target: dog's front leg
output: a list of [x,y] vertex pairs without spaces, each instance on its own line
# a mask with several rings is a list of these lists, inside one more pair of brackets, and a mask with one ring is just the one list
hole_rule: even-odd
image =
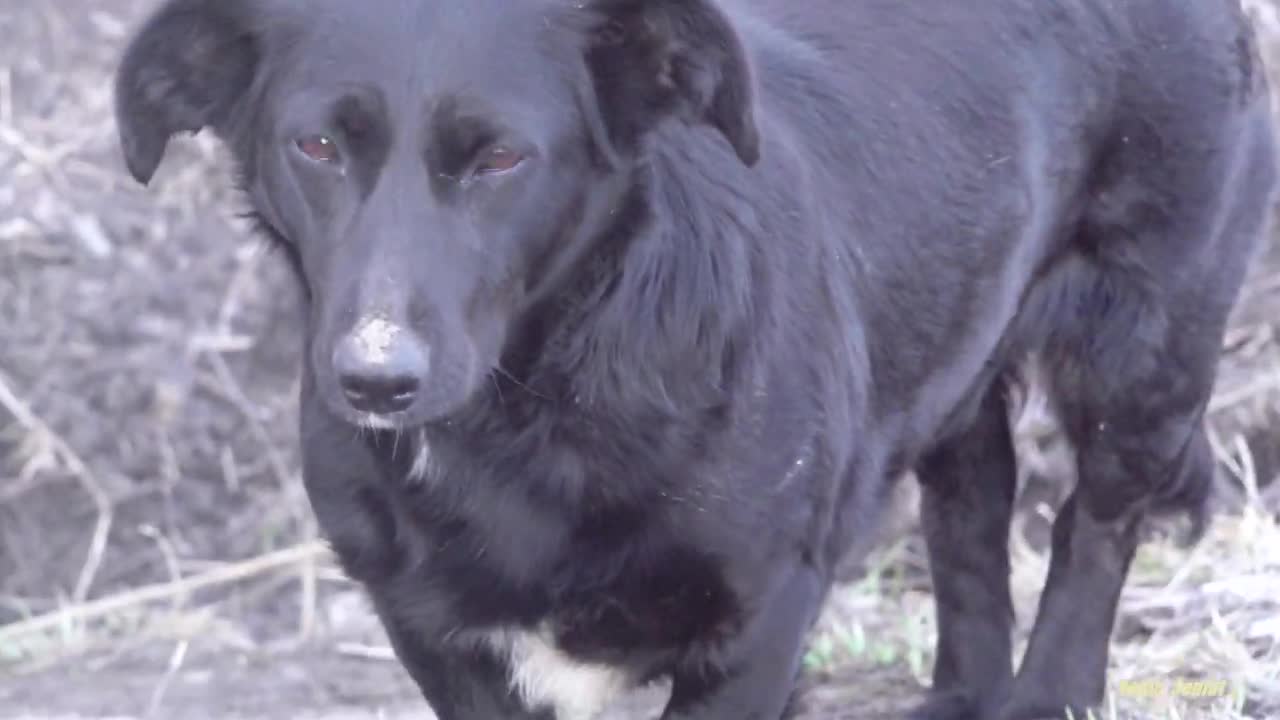
[[512,687],[507,666],[487,648],[478,644],[474,647],[428,645],[420,635],[402,626],[395,619],[384,617],[384,625],[398,659],[414,681],[439,720],[558,720],[550,709],[530,711]]
[[786,709],[797,679],[808,633],[823,601],[826,584],[814,569],[801,565],[779,575],[771,591],[758,606],[739,634],[720,647],[714,661],[697,663],[674,674],[671,698],[661,720],[779,720]]
[[[334,549],[347,574],[364,585],[400,661],[440,720],[555,720],[551,714],[529,712],[512,691],[507,664],[483,643],[444,645],[440,639],[451,623],[439,597],[426,591],[429,585],[413,585],[413,528],[396,509],[396,498],[385,489],[385,468],[375,452],[379,442],[376,438],[359,438],[351,428],[326,412],[311,389],[309,373],[301,402],[304,476],[311,504],[325,536]],[[390,439],[382,447],[396,447]]]

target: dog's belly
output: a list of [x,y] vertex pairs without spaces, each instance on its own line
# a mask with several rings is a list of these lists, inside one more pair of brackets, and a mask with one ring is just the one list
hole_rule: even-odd
[[529,710],[554,708],[556,720],[592,720],[635,684],[634,678],[626,670],[602,664],[582,662],[571,657],[556,646],[553,635],[547,627],[537,629],[501,628],[483,634],[484,642],[508,664],[511,685]]

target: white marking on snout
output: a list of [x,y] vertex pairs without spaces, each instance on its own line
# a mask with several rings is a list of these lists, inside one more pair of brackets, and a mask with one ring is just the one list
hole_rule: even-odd
[[584,663],[572,658],[555,646],[550,629],[543,627],[536,631],[508,628],[494,630],[484,635],[484,641],[509,664],[511,687],[518,693],[528,709],[554,708],[556,720],[595,720],[615,699],[634,685],[626,671],[605,665]]
[[357,325],[354,331],[354,339],[356,351],[362,362],[371,365],[379,365],[386,364],[390,358],[390,349],[397,336],[405,330],[401,327],[380,316],[370,316],[362,319]]

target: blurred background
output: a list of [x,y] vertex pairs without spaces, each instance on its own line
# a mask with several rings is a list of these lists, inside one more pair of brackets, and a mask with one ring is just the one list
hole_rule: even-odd
[[[299,477],[295,430],[297,297],[283,264],[240,224],[224,155],[208,137],[177,141],[150,190],[136,186],[123,170],[112,120],[110,79],[125,39],[156,0],[0,0],[0,720],[142,718],[297,718],[313,720],[430,717],[391,654],[359,591],[336,571],[310,515]],[[1175,526],[1142,548],[1124,596],[1113,655],[1110,718],[1280,718],[1280,242],[1273,241],[1258,262],[1229,336],[1211,421],[1219,462],[1219,517],[1202,543],[1191,551],[1177,547]],[[800,706],[803,718],[889,718],[913,701],[930,672],[934,629],[927,571],[912,513],[914,486],[904,482],[899,513],[873,557],[850,571],[813,638]],[[1024,491],[1012,550],[1020,633],[1028,628],[1045,570],[1044,541],[1053,506],[1071,481],[1071,457],[1035,395],[1018,419]],[[1280,63],[1280,16],[1270,0],[1247,0],[1273,63]],[[1213,697],[1147,696],[1125,681],[1167,683],[1202,679]],[[617,718],[641,718],[659,695],[638,696]]]

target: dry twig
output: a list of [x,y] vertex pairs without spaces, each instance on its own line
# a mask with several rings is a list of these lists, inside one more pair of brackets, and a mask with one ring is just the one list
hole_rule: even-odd
[[38,434],[50,444],[64,466],[76,479],[93,500],[97,515],[86,559],[79,574],[72,596],[73,602],[80,603],[86,600],[102,562],[106,549],[113,516],[109,497],[76,452],[42,420],[33,412],[29,405],[15,394],[4,376],[0,373],[0,402],[28,432]]
[[0,628],[0,645],[15,641],[22,637],[45,632],[73,623],[91,621],[120,611],[193,593],[208,588],[240,582],[280,569],[315,560],[327,552],[327,546],[321,542],[309,542],[188,577],[181,580],[141,587],[86,603],[71,606]]

